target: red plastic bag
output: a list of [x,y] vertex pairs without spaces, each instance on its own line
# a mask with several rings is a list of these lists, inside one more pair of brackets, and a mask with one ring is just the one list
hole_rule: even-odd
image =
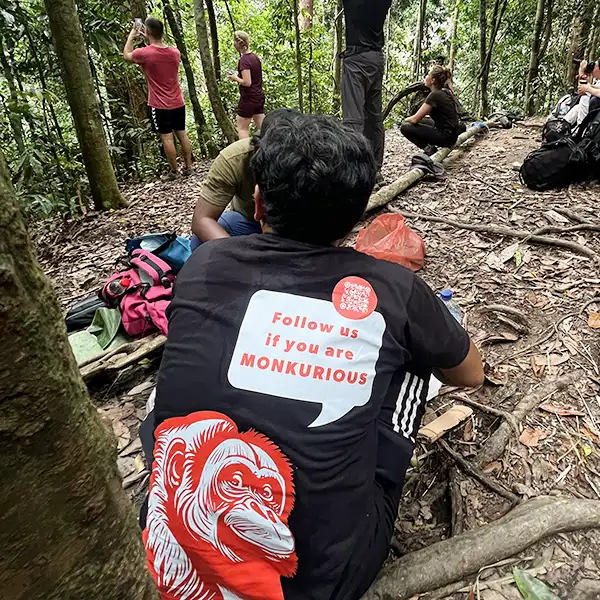
[[424,266],[425,246],[423,239],[406,225],[403,217],[398,214],[388,213],[379,216],[366,228],[359,232],[356,243],[356,249],[376,258],[398,263],[414,271],[418,271]]

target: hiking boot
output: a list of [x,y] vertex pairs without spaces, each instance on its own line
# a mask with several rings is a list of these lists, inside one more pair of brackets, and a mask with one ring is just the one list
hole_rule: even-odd
[[424,152],[426,155],[431,156],[437,152],[438,150],[437,146],[429,145],[425,147]]
[[173,181],[177,179],[178,177],[178,172],[174,171],[170,171],[162,177],[163,182],[164,181]]
[[184,167],[182,170],[182,175],[185,177],[187,177],[191,175],[192,173],[192,167]]

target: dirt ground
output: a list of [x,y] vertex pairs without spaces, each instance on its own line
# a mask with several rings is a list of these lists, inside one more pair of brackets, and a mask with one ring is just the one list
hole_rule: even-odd
[[[515,435],[502,457],[482,468],[484,475],[520,496],[563,495],[600,500],[600,273],[594,261],[579,253],[547,245],[536,245],[507,236],[487,235],[420,219],[409,219],[409,225],[425,239],[427,256],[421,275],[436,291],[451,287],[464,314],[464,323],[485,357],[487,380],[483,387],[462,398],[508,412],[535,387],[575,371],[576,383],[549,393],[541,406],[526,417],[518,440]],[[514,165],[539,144],[539,125],[531,121],[508,130],[494,130],[452,154],[446,165],[446,179],[419,183],[391,205],[406,211],[464,222],[502,226],[531,232],[545,226],[569,227],[584,220],[597,222],[598,186],[576,186],[556,192],[535,193],[521,185]],[[63,307],[96,290],[115,267],[127,237],[153,231],[174,231],[187,235],[198,187],[210,163],[198,163],[191,177],[168,183],[156,182],[129,188],[126,192],[130,207],[110,214],[91,213],[79,220],[47,221],[32,228],[41,263],[54,283]],[[393,547],[396,555],[414,550],[455,534],[450,525],[454,514],[455,529],[469,530],[496,519],[510,508],[510,501],[456,468],[440,444],[419,442],[414,466],[409,470]],[[557,536],[533,546],[507,563],[487,567],[446,598],[461,600],[509,600],[521,598],[510,575],[514,566],[527,570],[549,584],[558,597],[571,600],[600,599],[599,530]],[[149,479],[140,454],[137,430],[149,392],[153,386],[160,357],[155,355],[113,376],[90,383],[91,397],[117,434],[124,485],[135,500],[141,497]],[[470,418],[443,438],[471,463],[503,418],[475,407]],[[407,170],[413,150],[396,129],[388,131],[384,175],[389,182]],[[600,235],[596,231],[546,234],[572,241],[600,254]],[[426,413],[426,423],[462,399],[445,388]],[[512,311],[489,309],[489,305],[503,305]],[[455,517],[462,510],[462,526]]]

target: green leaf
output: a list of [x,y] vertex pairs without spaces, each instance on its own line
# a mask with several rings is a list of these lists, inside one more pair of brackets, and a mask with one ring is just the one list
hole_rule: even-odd
[[108,347],[116,336],[121,324],[121,314],[118,309],[100,308],[96,310],[92,323],[87,331],[96,337],[99,345],[104,349]]
[[98,342],[97,338],[86,330],[70,334],[68,338],[75,358],[78,363],[89,359],[102,353],[103,349]]
[[520,248],[517,248],[514,255],[516,266],[516,267],[520,267],[522,263],[522,256]]
[[513,576],[521,594],[525,600],[560,600],[559,597],[554,594],[547,585],[542,582],[528,573],[515,567],[513,570]]

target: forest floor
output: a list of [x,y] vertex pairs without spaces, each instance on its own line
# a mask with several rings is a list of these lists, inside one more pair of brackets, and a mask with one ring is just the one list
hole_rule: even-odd
[[[519,438],[515,434],[503,456],[482,468],[484,475],[522,497],[553,494],[600,500],[600,271],[591,259],[573,251],[499,235],[476,233],[448,225],[412,218],[407,221],[426,240],[427,262],[420,274],[436,291],[451,287],[464,313],[466,327],[486,358],[486,385],[462,398],[508,412],[535,387],[569,373],[577,373],[576,381],[562,390],[555,389],[525,418]],[[545,226],[569,227],[583,220],[598,222],[598,186],[576,186],[556,192],[534,193],[520,184],[515,164],[539,144],[539,123],[529,122],[508,130],[494,130],[452,154],[446,164],[446,179],[420,183],[394,201],[391,206],[410,212],[470,223],[502,226],[531,232]],[[210,164],[202,161],[188,179],[132,186],[125,191],[130,208],[106,214],[91,213],[82,219],[48,221],[31,228],[41,262],[65,307],[81,296],[93,292],[112,271],[128,237],[146,232],[174,230],[187,235],[198,188]],[[394,543],[397,554],[415,550],[456,533],[456,529],[469,530],[496,519],[510,508],[510,501],[456,468],[439,443],[418,443],[419,464],[409,470]],[[521,597],[512,581],[511,570],[515,565],[545,580],[561,598],[572,600],[600,599],[600,530],[558,535],[533,546],[510,561],[481,570],[478,579],[479,596],[469,594],[475,578],[448,599],[514,600]],[[110,420],[119,442],[119,465],[131,496],[138,500],[148,482],[136,435],[147,397],[155,381],[159,359],[156,355],[113,376],[90,382],[90,393],[101,414]],[[455,450],[472,463],[502,418],[476,407],[471,418],[443,438]],[[385,178],[390,181],[407,170],[413,149],[395,129],[387,132]],[[585,230],[547,235],[572,240],[600,254],[600,234]],[[447,393],[434,400],[425,417],[426,423],[460,400]],[[485,308],[498,303],[517,311],[513,313]]]

